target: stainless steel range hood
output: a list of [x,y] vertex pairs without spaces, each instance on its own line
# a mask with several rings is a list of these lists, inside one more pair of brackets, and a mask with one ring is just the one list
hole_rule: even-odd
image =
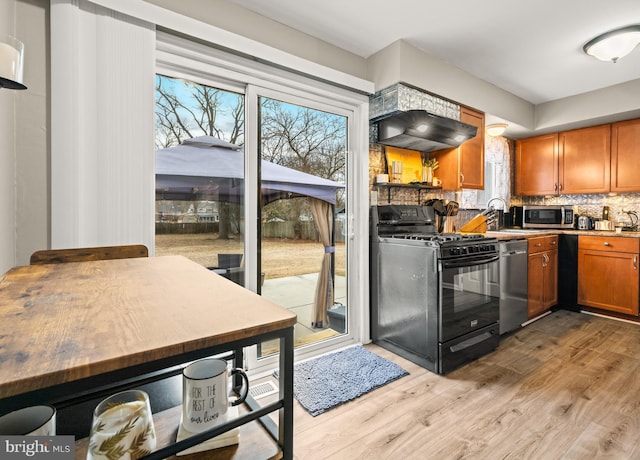
[[399,83],[378,92],[372,96],[370,102],[371,142],[380,144],[425,152],[457,146],[477,134],[477,127],[460,122],[460,106],[419,89],[403,83]]

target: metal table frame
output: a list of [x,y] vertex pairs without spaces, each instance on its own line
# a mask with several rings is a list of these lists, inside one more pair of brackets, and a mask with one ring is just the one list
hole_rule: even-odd
[[[171,357],[148,362],[138,365],[13,396],[1,400],[3,411],[7,412],[36,403],[53,405],[58,409],[75,405],[100,397],[105,397],[113,393],[180,374],[185,366],[191,361],[232,351],[233,367],[243,367],[243,348],[268,340],[279,339],[280,348],[279,361],[279,396],[278,400],[263,407],[248,394],[246,404],[250,411],[236,419],[206,431],[156,450],[143,458],[147,460],[160,460],[252,421],[259,421],[281,448],[285,460],[293,460],[293,367],[294,349],[293,326],[287,328],[185,353]],[[277,424],[267,415],[279,410],[279,421]]]

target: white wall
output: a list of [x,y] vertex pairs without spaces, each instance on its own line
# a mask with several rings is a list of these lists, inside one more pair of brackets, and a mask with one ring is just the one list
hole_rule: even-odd
[[[0,267],[0,274],[4,273],[15,264],[15,189],[14,185],[15,153],[14,113],[18,96],[16,91],[0,89],[0,217]],[[0,34],[15,35],[14,19],[15,15],[15,3],[3,1],[0,5]]]
[[640,79],[633,81],[537,105],[532,104],[516,96],[420,50],[400,39],[368,58],[368,69],[367,78],[375,83],[377,91],[400,81],[411,84],[462,104],[481,110],[492,116],[516,126],[510,128],[509,133],[521,137],[582,127],[640,117]]
[[276,22],[225,0],[145,0],[151,3],[237,34],[260,42],[286,52],[322,65],[362,78],[366,78],[366,59],[295,30],[281,23]]
[[31,253],[49,246],[49,185],[48,126],[48,0],[2,0],[0,4],[0,33],[9,33],[23,42],[25,47],[24,82],[28,89],[21,91],[0,89],[0,217],[0,274],[14,266],[27,264]]
[[48,28],[49,0],[18,0],[16,4],[16,34],[25,44],[25,60],[24,77],[27,90],[21,91],[16,113],[17,128],[16,133],[16,226],[18,236],[16,240],[16,263],[20,265],[27,264],[30,256],[34,251],[48,248],[50,223],[49,174],[50,170],[49,151],[49,95]]
[[375,83],[377,91],[400,81],[408,83],[464,105],[478,109],[530,129],[534,128],[534,105],[518,97],[433,56],[426,54],[403,40],[399,40],[369,57],[367,78]]
[[589,92],[536,105],[536,129],[541,132],[552,132],[558,130],[570,129],[640,117],[640,79]]

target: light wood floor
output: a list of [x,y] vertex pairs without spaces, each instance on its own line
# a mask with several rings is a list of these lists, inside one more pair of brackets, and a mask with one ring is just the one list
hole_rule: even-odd
[[295,401],[294,452],[297,460],[324,459],[601,459],[640,459],[640,326],[579,313],[558,311],[503,339],[497,351],[445,376],[438,376],[375,345],[367,345],[369,349],[403,366],[411,374],[360,398],[316,417],[311,416]]

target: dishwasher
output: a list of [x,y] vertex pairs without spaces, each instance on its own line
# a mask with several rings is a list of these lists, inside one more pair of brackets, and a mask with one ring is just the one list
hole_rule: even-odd
[[500,296],[499,300],[500,322],[499,334],[503,334],[517,329],[528,320],[528,248],[527,239],[522,240],[500,241],[500,265],[499,274]]

